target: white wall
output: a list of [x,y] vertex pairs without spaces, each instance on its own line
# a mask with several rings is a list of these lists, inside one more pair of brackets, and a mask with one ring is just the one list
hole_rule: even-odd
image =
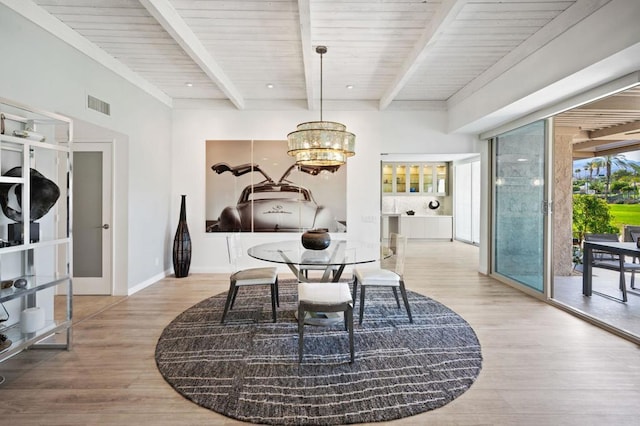
[[[159,277],[170,265],[170,232],[169,219],[171,121],[170,108],[135,87],[3,5],[0,5],[0,57],[2,61],[0,68],[0,93],[3,97],[38,108],[77,118],[129,136],[129,161],[124,172],[128,174],[128,194],[119,194],[115,204],[126,206],[127,216],[123,224],[128,235],[128,262],[119,266],[126,269],[126,274],[119,279],[127,279],[126,289]],[[111,103],[112,117],[85,108],[88,93]]]
[[[239,111],[232,108],[209,109],[196,108],[173,108],[173,148],[172,227],[177,226],[180,194],[187,194],[187,218],[191,234],[193,250],[191,268],[193,272],[219,272],[228,270],[224,234],[205,233],[205,171],[211,166],[205,163],[205,140],[281,140],[301,122],[317,119],[317,111]],[[356,155],[348,160],[347,171],[347,219],[349,236],[364,241],[379,241],[380,185],[380,152],[417,152],[460,153],[475,152],[475,138],[470,136],[445,134],[446,124],[446,113],[441,111],[397,111],[389,112],[367,111],[331,111],[324,114],[326,119],[341,122],[347,125],[348,130],[356,134]],[[247,235],[246,239],[271,239],[294,238],[294,235],[280,234]]]

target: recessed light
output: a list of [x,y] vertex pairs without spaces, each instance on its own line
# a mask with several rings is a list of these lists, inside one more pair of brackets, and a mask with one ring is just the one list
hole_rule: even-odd
[[345,87],[350,90],[353,89],[354,86],[350,84]]
[[185,85],[185,86],[190,87],[194,86],[192,85],[194,84],[190,82],[186,82]]
[[267,83],[269,84],[266,84],[266,86],[269,90],[270,89],[274,88],[274,85],[271,83]]

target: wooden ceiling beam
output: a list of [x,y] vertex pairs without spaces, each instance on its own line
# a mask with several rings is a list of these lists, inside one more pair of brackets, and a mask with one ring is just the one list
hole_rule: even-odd
[[174,8],[168,0],[140,0],[140,2],[185,52],[220,89],[238,109],[244,109],[244,99],[233,83],[228,77],[199,39]]
[[624,142],[624,140],[608,140],[604,141],[600,140],[589,140],[573,143],[573,151],[579,151],[613,143]]
[[630,132],[640,131],[640,120],[629,123],[626,123],[602,129],[591,131],[590,130],[589,135],[590,139],[597,139],[602,138],[613,135],[622,134]]
[[425,57],[433,47],[436,41],[442,33],[455,19],[458,14],[466,4],[468,0],[443,0],[433,19],[425,28],[411,52],[404,61],[401,69],[395,76],[391,85],[386,89],[379,102],[379,109],[382,110],[386,109],[397,95],[407,83],[416,71],[423,61]]
[[630,112],[637,112],[640,108],[640,96],[619,96],[613,95],[613,96],[578,107],[577,111],[584,110],[590,113],[592,110]]
[[305,80],[308,109],[311,110],[315,110],[316,98],[313,82],[313,55],[311,37],[311,25],[310,0],[298,0],[299,23],[300,29],[301,48]]
[[620,147],[608,149],[601,150],[597,150],[594,152],[594,156],[603,156],[614,155],[636,151],[640,150],[640,143],[635,143],[637,144],[628,145]]

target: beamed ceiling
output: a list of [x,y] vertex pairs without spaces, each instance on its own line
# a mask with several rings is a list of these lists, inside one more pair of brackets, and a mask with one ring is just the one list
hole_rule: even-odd
[[640,150],[640,86],[619,93],[560,114],[555,117],[555,125],[575,130],[573,149],[574,159],[613,155]]
[[[325,109],[365,103],[382,110],[398,105],[416,105],[445,109],[449,103],[463,100],[605,5],[608,0],[217,0],[25,0],[7,1],[7,5],[60,37],[170,106],[178,99],[225,103],[239,109],[269,109],[285,105],[318,110],[320,94],[319,55],[315,53],[315,46],[326,45],[329,52],[324,56],[323,97]],[[591,146],[595,141],[624,139],[638,131],[638,95],[636,91],[561,114],[557,122],[583,130],[575,148],[586,155],[601,148]]]

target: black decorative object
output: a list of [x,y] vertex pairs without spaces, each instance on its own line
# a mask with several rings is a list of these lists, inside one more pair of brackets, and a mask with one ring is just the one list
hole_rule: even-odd
[[304,248],[312,250],[321,250],[325,249],[329,247],[331,240],[329,232],[328,234],[328,229],[324,228],[315,229],[309,230],[302,234],[301,240]]
[[408,210],[407,212],[406,210],[406,214],[410,216],[415,215],[415,211],[411,210]]
[[437,200],[431,200],[428,205],[429,209],[430,209],[434,210],[439,208],[440,206],[440,202]]
[[180,216],[174,240],[173,251],[173,265],[176,278],[182,278],[188,276],[191,258],[191,241],[187,223],[186,220],[186,195],[181,195],[181,201]]
[[[34,169],[30,167],[30,210],[29,215],[31,242],[35,242],[39,241],[39,224],[34,222],[44,216],[56,203],[60,195],[59,187],[53,182]],[[8,235],[8,240],[13,243],[22,243],[24,238],[24,227],[23,222],[27,219],[23,217],[22,206],[22,183],[4,183],[0,185],[0,207],[7,218],[17,222],[16,224],[9,224]],[[15,167],[4,173],[4,176],[11,177],[22,177],[22,167]]]

